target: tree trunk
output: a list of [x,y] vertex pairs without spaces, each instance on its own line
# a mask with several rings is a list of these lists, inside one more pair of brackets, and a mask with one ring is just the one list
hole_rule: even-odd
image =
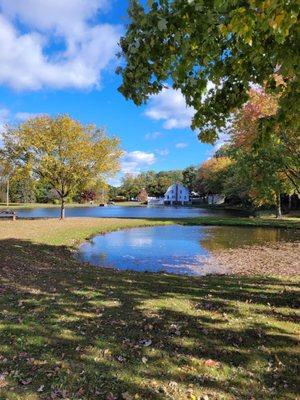
[[10,182],[8,178],[7,182],[6,193],[6,204],[8,208],[9,206],[9,204],[10,200],[9,202],[10,198],[9,200],[10,194]]
[[281,202],[281,198],[280,194],[277,194],[277,207],[276,218],[282,218]]
[[288,197],[288,210],[290,211],[292,207],[292,197],[290,194]]
[[60,218],[62,221],[65,217],[65,199],[63,196],[61,199],[61,207]]

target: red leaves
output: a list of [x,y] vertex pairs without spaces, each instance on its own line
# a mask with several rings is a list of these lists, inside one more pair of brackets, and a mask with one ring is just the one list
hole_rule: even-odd
[[2,373],[4,374],[0,374],[0,389],[3,388],[8,385],[8,382],[6,380],[6,374]]
[[205,366],[210,367],[217,367],[221,364],[219,362],[211,359],[208,359],[204,362]]

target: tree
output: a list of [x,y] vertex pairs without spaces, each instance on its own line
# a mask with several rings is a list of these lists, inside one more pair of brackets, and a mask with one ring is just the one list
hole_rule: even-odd
[[80,195],[80,199],[85,202],[92,202],[96,200],[97,196],[96,192],[94,190],[90,190],[86,189]]
[[57,193],[61,202],[61,219],[65,218],[65,197],[70,196],[78,190],[96,188],[107,177],[112,175],[118,170],[120,157],[122,153],[119,148],[119,139],[108,137],[103,130],[91,125],[83,125],[66,115],[61,115],[56,117],[44,116],[33,118],[15,128],[9,129],[4,135],[4,153],[13,156],[16,168],[30,170],[33,176],[50,185]]
[[119,90],[128,99],[132,99],[137,105],[141,105],[152,95],[158,93],[169,85],[181,91],[185,98],[187,105],[194,108],[195,114],[192,123],[192,128],[200,128],[199,136],[202,141],[213,142],[217,137],[219,131],[226,126],[227,119],[235,109],[240,108],[247,99],[251,83],[263,86],[272,94],[280,93],[279,110],[274,118],[266,121],[266,129],[276,125],[288,127],[295,133],[299,131],[299,76],[298,27],[299,3],[295,0],[208,1],[196,0],[185,1],[179,0],[148,0],[148,7],[143,6],[144,1],[131,0],[129,10],[130,21],[125,36],[121,38],[121,55],[125,60],[125,65],[117,69],[123,80]]
[[241,177],[249,186],[249,195],[257,205],[268,204],[277,206],[277,216],[281,217],[281,193],[291,194],[296,190],[299,194],[300,182],[300,137],[290,132],[290,129],[279,126],[268,133],[267,141],[265,140],[264,133],[261,129],[261,119],[272,119],[277,112],[278,108],[278,96],[274,96],[267,93],[262,89],[250,90],[249,100],[237,114],[233,126],[233,130],[231,136],[231,154],[236,162],[234,175]]
[[20,176],[16,175],[14,176],[13,176],[10,182],[10,194],[11,202],[16,203],[32,203],[36,201],[35,190],[35,183],[34,179],[30,176]]
[[242,148],[241,147],[235,156],[236,164],[235,175],[242,178],[242,182],[248,182],[249,186],[249,195],[255,204],[259,206],[266,204],[271,206],[276,205],[276,213],[277,217],[281,217],[281,194],[286,193],[291,193],[293,189],[291,183],[283,172],[282,158],[280,150],[281,146],[278,146],[278,142],[270,140],[268,146],[260,147],[255,151],[250,152]]
[[120,188],[109,185],[108,188],[108,198],[111,200],[113,200],[118,196]]
[[43,182],[41,179],[37,179],[36,181],[35,179],[35,193],[36,201],[39,203],[46,203],[50,201],[51,199],[51,185],[48,183]]
[[199,178],[203,185],[207,193],[218,194],[224,194],[224,183],[227,177],[229,168],[234,162],[228,157],[213,157],[202,164],[199,169]]
[[192,191],[196,189],[198,177],[198,168],[194,166],[190,166],[183,170],[182,173],[183,178],[182,181],[183,185],[189,189],[189,191]]
[[120,190],[120,194],[125,196],[127,200],[135,199],[140,191],[141,190],[141,186],[138,181],[137,177],[131,174],[125,174],[123,178],[122,179],[122,184]]

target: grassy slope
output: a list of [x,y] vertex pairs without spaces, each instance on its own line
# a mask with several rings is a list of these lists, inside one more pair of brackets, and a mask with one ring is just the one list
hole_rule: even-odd
[[53,245],[65,245],[70,246],[75,245],[81,242],[95,234],[99,233],[103,233],[123,228],[137,227],[159,225],[169,224],[172,222],[166,221],[162,221],[138,219],[93,218],[68,218],[63,221],[56,219],[19,220],[15,221],[9,220],[0,220],[0,239],[7,239],[11,238],[25,240],[29,240],[38,243]]
[[195,278],[113,271],[83,266],[74,259],[71,245],[96,232],[131,226],[160,223],[155,221],[73,219],[65,221],[0,221],[0,263],[1,289],[0,306],[1,310],[0,335],[0,399],[24,399],[28,400],[69,398],[74,399],[194,399],[207,395],[209,399],[295,399],[298,360],[296,352],[297,315],[297,295],[299,291],[299,280],[279,277],[213,277]]
[[257,227],[284,228],[300,229],[300,218],[287,218],[278,219],[269,217],[267,218],[254,218],[232,217],[221,217],[209,216],[207,217],[202,217],[182,219],[181,218],[180,222],[187,225],[201,225],[234,226]]

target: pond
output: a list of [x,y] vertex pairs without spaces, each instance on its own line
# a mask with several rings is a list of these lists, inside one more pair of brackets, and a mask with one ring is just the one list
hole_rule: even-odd
[[[188,207],[151,206],[109,206],[105,207],[93,206],[87,207],[71,207],[66,209],[66,217],[94,217],[99,218],[103,217],[126,218],[188,218],[193,217],[214,215],[223,216],[240,216],[247,215],[245,212],[237,210],[214,210],[202,208]],[[22,208],[17,210],[17,216],[20,218],[58,218],[60,214],[60,208],[46,208]]]
[[294,241],[300,238],[300,232],[296,233],[292,231],[267,228],[223,227],[185,226],[176,225],[172,226],[164,226],[128,229],[97,236],[82,245],[79,250],[79,256],[80,260],[91,263],[92,265],[125,270],[174,273],[178,274],[199,275],[206,273],[218,272],[217,268],[204,271],[205,260],[210,257],[212,251],[239,247],[246,245],[262,244],[267,242]]

